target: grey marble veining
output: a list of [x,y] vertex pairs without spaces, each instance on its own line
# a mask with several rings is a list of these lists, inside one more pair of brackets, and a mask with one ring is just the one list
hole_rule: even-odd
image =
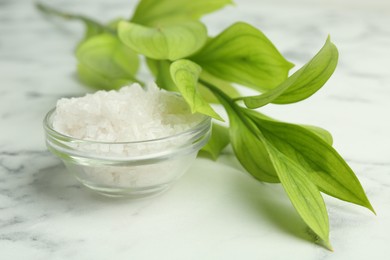
[[[313,243],[312,235],[294,211],[280,186],[259,183],[247,176],[228,150],[216,163],[200,158],[186,175],[169,191],[158,197],[140,201],[115,200],[99,196],[83,188],[65,169],[58,159],[46,151],[43,138],[42,119],[59,97],[80,95],[88,91],[75,80],[75,60],[73,53],[75,44],[82,34],[82,25],[44,17],[35,10],[31,1],[0,0],[0,259],[295,259],[387,259],[390,224],[390,77],[388,62],[390,58],[390,5],[385,1],[353,1],[349,0],[329,1],[243,0],[219,13],[205,18],[211,34],[215,34],[235,21],[246,21],[263,30],[287,58],[299,67],[315,54],[330,33],[340,52],[339,65],[334,75],[324,88],[308,100],[294,105],[265,107],[264,111],[270,115],[287,121],[319,125],[333,132],[336,148],[347,160],[361,181],[376,211],[377,217],[364,209],[326,197],[331,227],[331,239],[335,252],[330,252]],[[136,1],[62,1],[47,1],[55,6],[74,12],[81,12],[106,21],[117,16],[128,17]]]

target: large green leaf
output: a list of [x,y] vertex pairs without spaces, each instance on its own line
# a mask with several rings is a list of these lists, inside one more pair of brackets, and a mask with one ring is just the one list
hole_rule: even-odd
[[133,79],[127,78],[112,78],[108,76],[102,74],[88,67],[83,64],[79,63],[77,66],[78,77],[81,82],[86,85],[90,87],[99,90],[103,90],[101,89],[108,90],[119,89],[124,86],[129,85],[135,82]]
[[331,249],[329,241],[329,224],[327,212],[325,204],[321,195],[315,184],[312,183],[305,173],[305,169],[285,155],[277,150],[270,144],[268,147],[269,154],[275,168],[279,177],[280,181],[297,212],[309,227],[323,240],[324,244],[327,248]]
[[249,120],[246,119],[244,115],[240,114],[239,108],[233,103],[229,103],[229,97],[217,90],[214,91],[227,112],[229,117],[229,138],[235,154],[241,164],[252,176],[261,181],[275,183],[279,182],[279,180],[274,167],[270,159],[268,151],[263,139],[260,138],[261,134],[255,124]]
[[303,167],[308,178],[319,187],[321,191],[339,199],[360,205],[374,211],[358,179],[353,171],[335,149],[320,137],[309,130],[298,125],[268,120],[258,116],[258,113],[250,110],[245,110],[247,114],[260,130],[264,136],[273,146],[287,157]]
[[[235,98],[239,96],[239,93],[236,88],[226,81],[216,77],[204,70],[202,70],[200,77],[201,81],[204,81],[209,83],[220,89],[231,98]],[[203,97],[210,103],[219,103],[218,99],[215,96],[208,88],[204,86],[200,83],[200,84],[199,88],[201,92]]]
[[201,68],[196,64],[188,60],[179,60],[172,63],[170,68],[171,76],[176,85],[183,97],[189,105],[193,113],[198,112],[210,116],[219,120],[223,120],[203,98],[200,94],[197,88],[199,76],[201,72]]
[[216,88],[211,88],[213,89],[228,113],[230,122],[230,140],[236,155],[243,166],[256,178],[262,181],[273,182],[281,182],[294,207],[305,222],[323,241],[325,246],[330,249],[329,236],[329,226],[328,217],[324,201],[317,187],[305,173],[306,169],[298,163],[280,151],[263,133],[253,115],[254,111],[247,112],[247,109],[239,107],[230,101],[228,97]]
[[[79,63],[78,69],[78,73],[82,81],[93,87],[97,88],[112,89],[109,85],[109,81],[113,82],[112,88],[118,88],[114,83],[124,82],[136,82],[134,76],[138,69],[139,65],[139,60],[137,55],[130,49],[120,42],[116,36],[111,34],[99,34],[88,39],[80,44],[76,51],[76,55]],[[107,79],[100,84],[99,81],[103,79]]]
[[131,20],[132,22],[149,26],[157,26],[164,24],[180,23],[184,21],[199,19],[203,15],[214,11],[221,8],[226,5],[233,2],[230,0],[198,0],[194,1],[174,0],[141,0],[138,4]]
[[229,144],[229,130],[228,128],[218,124],[214,123],[212,125],[212,133],[210,138],[208,142],[201,150],[201,152],[208,154],[213,160],[216,160],[220,154],[223,149]]
[[[326,130],[322,128],[316,126],[308,125],[298,125],[300,126],[311,132],[319,137],[328,144],[331,145],[333,144],[333,138],[331,134]],[[252,116],[262,119],[270,121],[280,122],[277,120],[272,118],[261,113],[252,111]]]
[[192,59],[213,75],[225,80],[238,83],[261,91],[265,91],[273,88],[286,79],[292,64],[287,61],[261,31],[250,25],[242,22],[238,22],[229,27],[216,37],[208,41],[207,43]]
[[240,99],[244,100],[245,104],[248,108],[257,108],[265,105],[269,103],[286,104],[300,101],[309,97],[321,88],[327,81],[333,73],[336,67],[338,59],[338,52],[336,47],[328,38],[325,44],[319,52],[305,65],[277,87],[257,96],[245,97]]
[[230,128],[230,140],[235,154],[237,158],[240,162],[243,167],[253,176],[257,179],[264,182],[276,183],[280,181],[271,162],[269,156],[269,154],[263,141],[259,138],[258,134],[255,133],[246,125],[233,113],[229,112]]
[[[173,81],[169,70],[171,62],[166,60],[160,60],[146,59],[146,63],[156,79],[156,83],[159,87],[170,91],[179,92],[174,82]],[[227,94],[233,98],[239,95],[238,91],[230,84],[223,80],[219,79],[204,71],[202,71],[200,75],[200,79],[213,83],[221,89],[228,93]],[[215,96],[207,87],[198,82],[197,88],[201,96],[209,103],[219,103],[218,99]]]
[[171,62],[166,60],[157,60],[147,59],[147,64],[150,69],[155,76],[156,80],[156,83],[159,87],[169,91],[178,92],[179,92],[171,76],[170,72],[170,68]]
[[332,146],[333,144],[333,138],[331,134],[331,133],[324,129],[316,126],[308,125],[298,125],[300,126],[311,132],[316,135],[324,141],[329,145]]
[[195,21],[189,21],[173,25],[161,26],[157,28],[148,27],[141,25],[122,21],[119,23],[118,32],[121,41],[136,52],[144,55],[149,58],[161,60],[175,60],[186,57],[196,52],[203,46],[207,39],[207,29],[201,22]]

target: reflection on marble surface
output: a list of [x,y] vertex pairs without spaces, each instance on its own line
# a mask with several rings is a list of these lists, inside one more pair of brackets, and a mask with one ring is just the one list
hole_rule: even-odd
[[[114,200],[98,196],[83,188],[65,170],[63,165],[45,150],[41,119],[60,97],[81,95],[87,91],[74,78],[75,61],[72,53],[76,40],[80,37],[82,28],[79,24],[44,18],[34,10],[32,2],[24,1],[1,0],[0,6],[0,259],[262,259],[386,259],[390,226],[390,123],[388,113],[390,106],[390,75],[387,64],[390,57],[390,7],[378,1],[364,5],[362,0],[355,6],[351,1],[329,4],[319,1],[295,1],[294,5],[287,1],[237,1],[237,8],[229,7],[224,11],[205,19],[214,34],[236,20],[244,20],[262,29],[288,58],[299,66],[306,62],[320,47],[329,33],[340,51],[339,67],[325,88],[308,100],[298,104],[285,106],[270,106],[264,110],[272,116],[293,122],[299,122],[323,126],[333,133],[336,147],[347,160],[360,179],[378,215],[374,216],[364,209],[326,197],[331,225],[331,239],[335,252],[331,253],[314,244],[312,236],[293,209],[280,186],[258,183],[246,175],[228,150],[216,163],[200,158],[175,187],[158,197],[140,201]],[[69,11],[79,11],[106,20],[112,17],[128,15],[133,4],[123,0],[111,1],[61,1],[50,2]]]

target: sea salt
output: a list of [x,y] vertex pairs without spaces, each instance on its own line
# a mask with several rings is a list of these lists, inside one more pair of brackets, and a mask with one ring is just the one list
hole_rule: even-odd
[[[56,110],[53,116],[53,129],[64,135],[79,139],[86,140],[85,142],[68,142],[67,145],[77,153],[92,159],[82,159],[79,164],[65,162],[70,171],[76,173],[78,179],[88,186],[98,190],[105,190],[114,188],[138,189],[143,190],[147,187],[154,187],[166,185],[179,176],[179,172],[183,171],[189,167],[189,162],[195,158],[196,153],[181,152],[173,157],[170,155],[185,147],[190,147],[193,141],[191,135],[177,135],[192,128],[204,120],[204,116],[197,114],[192,114],[189,107],[182,97],[174,93],[161,90],[154,84],[149,85],[146,89],[137,84],[121,88],[119,91],[101,91],[76,98],[62,98],[57,103]],[[153,161],[157,157],[166,159]],[[133,162],[143,162],[149,160],[146,164]],[[165,138],[163,137],[176,136],[173,138]],[[100,163],[100,158],[106,163]],[[144,142],[157,139],[158,141]]]
[[[104,142],[130,142],[148,140],[174,135],[189,129],[198,123],[201,117],[196,114],[192,114],[189,107],[183,99],[183,98],[173,93],[160,89],[154,84],[149,85],[147,89],[143,89],[138,83],[122,88],[118,91],[99,91],[93,94],[88,94],[83,97],[73,98],[62,98],[57,102],[56,111],[53,121],[53,128],[57,131],[65,135],[80,139]],[[119,149],[117,145],[114,149]]]

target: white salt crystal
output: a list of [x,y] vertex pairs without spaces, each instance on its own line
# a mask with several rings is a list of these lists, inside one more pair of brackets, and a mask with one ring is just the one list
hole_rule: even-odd
[[176,134],[184,131],[192,127],[199,122],[201,115],[191,114],[190,108],[180,96],[160,89],[154,84],[149,85],[145,91],[138,83],[133,85],[121,88],[119,91],[99,91],[93,94],[88,94],[83,97],[69,99],[65,98],[61,99],[57,102],[56,113],[53,119],[53,126],[55,130],[65,135],[80,139],[108,142],[122,142],[139,141],[160,138]]

